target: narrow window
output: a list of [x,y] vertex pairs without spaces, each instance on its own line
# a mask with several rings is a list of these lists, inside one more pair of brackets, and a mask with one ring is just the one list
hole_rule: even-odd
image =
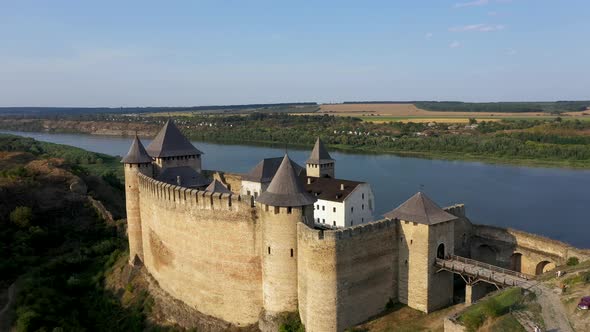
[[351,226],[354,225],[354,221],[352,219],[351,222]]
[[247,195],[251,195],[251,191],[249,190],[247,190]]
[[292,207],[287,207],[287,214],[291,214],[292,212]]
[[293,257],[294,255],[294,250],[292,249],[290,249],[290,256]]
[[353,213],[354,209],[354,207],[351,207],[351,213]]
[[269,245],[268,247],[268,253],[270,256],[271,253],[271,249]]
[[336,207],[333,207],[333,211],[335,214],[336,210]]
[[317,210],[321,209],[320,208],[319,203],[317,206]]
[[325,206],[322,206],[322,211],[325,211]]
[[361,223],[364,223],[364,219],[363,217]]
[[326,224],[325,223],[325,219],[322,219],[322,223]]
[[364,210],[364,204],[362,204],[362,210]]
[[336,221],[333,221],[333,226],[336,226]]
[[366,198],[365,197],[364,193],[362,193],[362,199]]
[[274,214],[279,214],[280,210],[281,209],[277,206],[278,207],[274,207]]
[[267,205],[265,205],[265,211],[268,212],[269,210],[269,206]]
[[411,239],[410,244],[413,244],[413,239]]

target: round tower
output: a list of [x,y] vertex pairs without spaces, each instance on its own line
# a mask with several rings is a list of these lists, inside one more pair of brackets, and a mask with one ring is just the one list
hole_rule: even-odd
[[140,211],[140,203],[138,173],[153,177],[153,170],[152,159],[147,153],[144,147],[136,134],[128,153],[121,161],[124,165],[125,187],[126,205],[127,227],[130,254],[129,259],[130,264],[134,264],[136,259],[143,261],[142,230]]
[[271,317],[281,312],[294,312],[298,310],[297,265],[297,223],[302,222],[313,226],[313,204],[316,200],[313,196],[306,192],[302,182],[297,176],[289,157],[285,155],[267,190],[260,195],[256,200],[260,213],[263,243],[262,251],[263,279],[263,306],[267,316]]

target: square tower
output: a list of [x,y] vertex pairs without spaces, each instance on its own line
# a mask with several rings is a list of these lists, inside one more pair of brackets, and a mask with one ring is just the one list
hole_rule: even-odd
[[321,138],[317,138],[315,145],[309,158],[306,163],[306,168],[307,176],[312,177],[328,177],[335,178],[335,161],[331,157],[320,139]]
[[399,244],[399,301],[413,308],[428,313],[445,307],[452,304],[453,292],[453,275],[449,272],[443,271],[439,272],[435,265],[436,257],[441,258],[454,253],[454,223],[456,217],[446,212],[424,194],[419,192],[394,210],[384,215],[388,218],[398,220],[400,233]]

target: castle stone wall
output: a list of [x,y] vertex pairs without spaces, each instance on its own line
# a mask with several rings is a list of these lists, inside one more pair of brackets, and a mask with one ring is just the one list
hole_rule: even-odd
[[257,215],[250,197],[215,193],[214,194],[170,185],[139,175],[140,202],[144,263],[148,271],[169,294],[201,312],[240,326],[256,324],[262,308],[261,234]]
[[335,330],[340,331],[359,323],[383,311],[388,301],[397,302],[397,233],[396,222],[388,219],[339,230],[314,230],[299,224],[298,240],[299,250],[299,306],[301,317],[308,331],[320,331]]
[[[507,268],[519,270],[524,273],[534,275],[538,272],[544,272],[558,265],[565,264],[570,257],[576,257],[581,261],[590,260],[590,250],[586,250],[575,248],[568,244],[541,236],[508,228],[504,228],[485,225],[473,225],[473,237],[470,242],[472,257],[476,259],[482,259],[481,254],[487,251],[488,260],[494,260],[494,264]],[[515,268],[515,256],[520,254],[520,268]],[[536,270],[539,266],[540,271]]]

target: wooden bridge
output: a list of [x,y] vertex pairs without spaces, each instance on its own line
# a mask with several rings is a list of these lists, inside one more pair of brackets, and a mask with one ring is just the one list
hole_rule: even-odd
[[448,271],[460,275],[468,285],[473,285],[481,281],[495,285],[498,288],[509,286],[517,286],[528,289],[536,284],[532,276],[519,272],[513,271],[475,260],[455,255],[451,255],[444,258],[436,258],[435,265],[442,271]]

